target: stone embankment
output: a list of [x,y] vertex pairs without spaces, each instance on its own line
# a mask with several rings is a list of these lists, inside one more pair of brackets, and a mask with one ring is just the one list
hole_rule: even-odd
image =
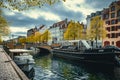
[[5,51],[1,45],[0,47],[0,80],[29,80],[26,76],[21,70],[14,62]]

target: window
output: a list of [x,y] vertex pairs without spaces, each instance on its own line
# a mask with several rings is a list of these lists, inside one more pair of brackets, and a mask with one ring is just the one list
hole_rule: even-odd
[[108,19],[109,18],[109,14],[104,14],[104,19]]
[[107,34],[107,37],[110,38],[110,34]]
[[111,18],[115,18],[115,13],[111,13]]
[[118,30],[118,26],[115,26],[115,30],[117,31]]
[[112,45],[114,45],[114,41],[112,41]]
[[112,6],[111,9],[111,11],[115,11],[115,6]]
[[120,29],[120,26],[117,26],[118,29]]
[[120,17],[120,10],[117,11],[117,16]]
[[115,33],[112,33],[111,36],[111,38],[115,38]]
[[118,32],[117,34],[116,32],[116,39],[119,35]]
[[111,29],[111,31],[115,31],[115,26],[112,26]]
[[110,27],[107,27],[106,30],[110,31]]
[[115,24],[115,20],[113,20],[112,19],[111,24]]
[[115,22],[116,25],[118,23],[118,19],[116,19]]
[[118,18],[118,22],[120,22],[120,18]]
[[109,15],[107,13],[105,17],[107,20],[109,17]]
[[110,21],[106,21],[106,24],[109,25],[110,25]]

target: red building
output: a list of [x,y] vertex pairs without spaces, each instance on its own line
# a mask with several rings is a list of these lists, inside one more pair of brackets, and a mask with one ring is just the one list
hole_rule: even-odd
[[109,45],[113,45],[119,47],[120,47],[120,0],[118,1],[113,2],[108,6],[110,7],[103,10],[103,14],[104,26],[106,27],[107,33],[107,37],[103,40],[103,44],[104,46]]

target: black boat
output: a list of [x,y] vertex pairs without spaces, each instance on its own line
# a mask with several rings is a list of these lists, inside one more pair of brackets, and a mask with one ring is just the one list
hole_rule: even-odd
[[[68,60],[80,61],[89,62],[100,63],[109,64],[116,65],[120,65],[120,59],[119,57],[120,53],[120,49],[114,46],[107,46],[103,48],[98,48],[92,49],[89,45],[85,40],[80,40],[78,41],[74,41],[78,43],[76,44],[78,45],[74,44],[76,45],[63,46],[59,48],[55,48],[52,50],[53,54],[53,56],[55,56],[67,59]],[[71,41],[73,42],[75,42],[73,41]]]

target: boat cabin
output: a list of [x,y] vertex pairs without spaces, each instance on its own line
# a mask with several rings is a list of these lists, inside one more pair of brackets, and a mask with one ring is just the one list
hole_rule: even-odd
[[11,51],[10,56],[13,60],[14,56],[21,56],[24,55],[22,56],[26,55],[30,55],[31,52],[32,54],[32,50],[20,49],[10,49],[10,53]]
[[87,42],[86,40],[65,40],[67,41],[62,41],[61,44],[61,49],[68,50],[81,50],[90,49],[91,47]]

